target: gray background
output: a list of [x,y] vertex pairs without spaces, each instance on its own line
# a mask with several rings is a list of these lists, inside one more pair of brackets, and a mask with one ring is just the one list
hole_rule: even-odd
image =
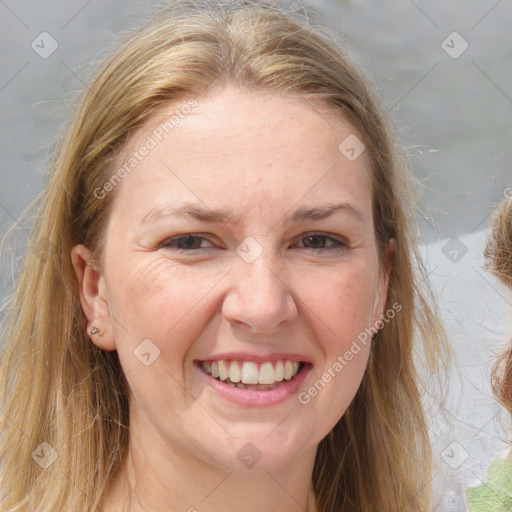
[[[498,347],[511,331],[512,302],[510,292],[482,269],[482,252],[490,212],[512,184],[511,126],[512,112],[512,38],[511,34],[512,8],[511,1],[444,1],[380,0],[355,1],[313,0],[328,25],[343,35],[366,74],[373,79],[391,116],[404,138],[411,164],[422,185],[421,193],[424,204],[420,209],[419,236],[458,362],[452,378],[447,408],[431,410],[439,469],[435,482],[441,502],[438,510],[465,510],[462,498],[463,488],[477,483],[485,473],[490,459],[505,452],[503,439],[510,424],[492,397],[487,377]],[[91,69],[107,53],[116,33],[153,11],[154,2],[107,0],[84,0],[32,2],[25,0],[0,0],[0,155],[0,237],[17,219],[24,208],[40,191],[57,130],[73,113],[67,103],[86,86]],[[57,50],[45,60],[30,46],[46,30],[58,44]],[[12,262],[4,253],[0,269],[0,299],[8,296],[12,286],[10,275]],[[464,39],[469,47],[456,59],[445,51],[459,52]]]

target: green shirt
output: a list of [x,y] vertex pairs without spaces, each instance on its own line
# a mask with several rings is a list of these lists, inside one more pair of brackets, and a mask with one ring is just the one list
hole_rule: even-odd
[[494,459],[489,466],[488,472],[481,485],[477,487],[466,489],[466,497],[470,512],[512,512],[512,454],[504,460],[500,459]]

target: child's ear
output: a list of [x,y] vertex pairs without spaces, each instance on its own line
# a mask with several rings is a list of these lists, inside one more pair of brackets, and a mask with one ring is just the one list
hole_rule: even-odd
[[93,343],[105,350],[115,350],[116,348],[109,310],[108,296],[105,283],[105,279],[101,272],[92,265],[91,251],[81,244],[80,244],[74,246],[71,251],[71,259],[77,277],[80,300],[84,313],[88,320],[88,325],[87,332]]

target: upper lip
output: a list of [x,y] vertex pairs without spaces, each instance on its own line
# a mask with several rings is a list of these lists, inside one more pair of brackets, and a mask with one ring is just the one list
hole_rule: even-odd
[[288,360],[302,362],[311,363],[310,359],[303,355],[295,353],[275,352],[264,354],[245,352],[228,352],[224,353],[221,353],[209,356],[203,359],[199,359],[196,361],[212,361],[225,360],[246,361],[250,361],[258,363],[263,363],[269,361]]

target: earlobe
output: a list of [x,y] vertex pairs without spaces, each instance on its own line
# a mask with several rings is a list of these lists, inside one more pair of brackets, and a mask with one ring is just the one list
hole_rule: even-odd
[[112,330],[111,319],[109,312],[108,294],[106,292],[105,279],[101,272],[92,264],[91,252],[88,248],[81,244],[74,246],[71,251],[71,259],[77,277],[78,287],[78,291],[81,305],[88,322],[87,332],[92,341],[99,347],[105,350],[115,350],[116,348]]

